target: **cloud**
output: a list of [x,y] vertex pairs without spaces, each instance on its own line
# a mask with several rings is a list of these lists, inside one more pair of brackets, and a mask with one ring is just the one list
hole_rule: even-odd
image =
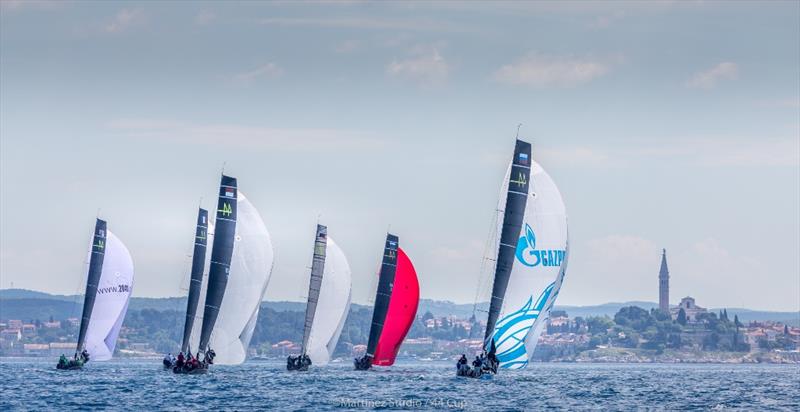
[[426,85],[437,85],[446,82],[449,72],[449,66],[436,47],[429,48],[419,48],[413,52],[413,56],[403,60],[394,60],[386,66],[386,74],[393,77],[404,78],[410,79]]
[[598,30],[610,28],[612,24],[626,17],[626,13],[623,11],[614,12],[616,13],[597,16],[589,25],[589,28]]
[[202,10],[196,14],[193,20],[195,24],[200,25],[205,25],[210,23],[216,19],[216,15],[213,13],[206,10]]
[[660,248],[653,241],[636,235],[624,234],[613,234],[598,238],[589,240],[586,247],[585,255],[575,254],[575,258],[570,257],[570,265],[574,260],[573,271],[578,270],[585,273],[595,280],[592,287],[586,289],[584,293],[592,288],[605,287],[615,290],[612,294],[620,299],[627,300],[638,299],[649,296],[657,296],[655,280],[657,275],[660,252]]
[[709,89],[713,88],[720,80],[732,80],[738,78],[738,67],[735,63],[729,62],[722,62],[707,70],[696,73],[686,83],[687,86],[692,88]]
[[[540,151],[543,163],[572,167],[630,167],[641,163],[666,160],[681,161],[696,165],[712,167],[797,167],[800,163],[800,142],[795,138],[756,138],[746,139],[736,138],[687,138],[664,138],[643,143],[630,143],[622,147],[611,147],[607,145],[600,147],[586,145],[551,147]],[[662,141],[673,142],[667,145]]]
[[423,18],[409,19],[393,19],[370,17],[332,17],[318,18],[312,17],[290,18],[280,17],[282,18],[266,18],[259,20],[259,24],[266,25],[291,27],[292,26],[302,26],[324,28],[351,29],[378,30],[398,30],[421,31],[441,31],[456,32],[467,31],[462,27],[444,21],[440,21]]
[[569,166],[592,167],[608,167],[616,164],[616,161],[611,157],[611,153],[605,150],[599,150],[584,146],[571,146],[573,147],[553,148],[549,148],[537,150],[541,154],[541,158],[545,163],[549,163]]
[[227,146],[245,149],[288,152],[303,151],[348,151],[371,150],[384,145],[385,141],[371,133],[362,131],[321,128],[281,128],[259,127],[224,124],[190,124],[179,122],[144,119],[119,119],[106,124],[110,130],[128,138],[135,139],[155,140],[161,142],[176,142],[215,146],[224,141]]
[[760,107],[773,108],[800,108],[800,95],[799,97],[780,99],[774,99],[760,100],[756,102],[756,105]]
[[463,242],[457,245],[443,245],[430,250],[429,254],[434,258],[447,261],[460,260],[471,260],[478,261],[484,252],[484,246],[482,242],[474,239],[469,241]]
[[276,78],[282,76],[284,72],[283,69],[274,63],[267,63],[247,72],[237,74],[233,76],[233,81],[240,83],[248,84],[259,78],[265,77],[268,78]]
[[57,8],[65,3],[64,1],[48,0],[2,0],[0,3],[0,9],[5,10],[17,10],[30,9],[49,10]]
[[[689,295],[698,299],[698,304],[708,307],[742,306],[747,307],[753,303],[746,298],[757,288],[781,301],[788,293],[796,294],[796,291],[787,290],[782,284],[771,285],[766,281],[768,266],[750,253],[736,254],[724,247],[717,239],[711,237],[691,242],[687,249],[674,252],[671,259],[668,251],[668,258],[670,273],[671,302],[675,304],[681,297]],[[727,293],[721,296],[718,292],[722,284]]]
[[362,41],[356,40],[346,40],[335,45],[333,49],[336,53],[346,54],[347,53],[351,53],[356,51],[360,49],[363,45]]
[[142,21],[143,15],[140,10],[123,9],[119,11],[112,21],[104,26],[104,31],[111,33],[116,33],[124,31],[129,28],[129,27]]
[[511,85],[521,85],[535,88],[556,87],[572,87],[589,82],[607,74],[611,68],[611,63],[604,60],[587,57],[559,56],[548,56],[532,53],[511,64],[505,65],[494,72],[493,79],[498,82]]

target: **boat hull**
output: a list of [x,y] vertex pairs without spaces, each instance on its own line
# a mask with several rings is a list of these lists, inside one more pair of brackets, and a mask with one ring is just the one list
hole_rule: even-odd
[[178,374],[197,375],[201,374],[205,374],[208,372],[208,368],[206,365],[205,367],[201,367],[193,369],[177,368],[178,367],[173,368],[173,373]]

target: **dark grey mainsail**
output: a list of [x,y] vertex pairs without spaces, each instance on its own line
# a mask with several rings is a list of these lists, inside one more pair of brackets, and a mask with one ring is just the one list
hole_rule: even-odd
[[372,360],[380,337],[383,329],[391,298],[396,271],[399,238],[391,234],[387,234],[384,253],[380,273],[369,337],[366,352],[366,356]]
[[200,296],[207,248],[208,226],[208,211],[199,207],[193,253],[186,315],[181,352],[186,353],[189,349],[189,344],[191,333],[196,315]]
[[488,352],[492,346],[490,339],[494,332],[495,325],[502,307],[504,298],[509,281],[518,241],[521,231],[529,190],[531,158],[531,144],[517,139],[508,183],[508,187],[499,247],[496,264],[493,286],[484,341],[484,346]]
[[227,284],[233,251],[236,225],[238,192],[236,179],[222,174],[215,223],[215,233],[212,248],[207,289],[202,327],[200,336],[199,351],[204,352],[208,349],[208,345],[212,331],[216,322]]
[[302,345],[302,354],[305,355],[314,319],[322,282],[325,262],[327,241],[327,230],[326,226],[317,224],[317,226],[310,280],[307,303],[303,338]]
[[107,224],[104,220],[97,219],[92,243],[89,267],[83,308],[76,353],[81,352],[84,348],[87,329],[91,318],[96,298],[98,285],[101,277],[105,252]]

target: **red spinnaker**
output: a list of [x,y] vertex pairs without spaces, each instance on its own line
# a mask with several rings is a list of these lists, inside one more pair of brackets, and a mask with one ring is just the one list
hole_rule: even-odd
[[415,319],[419,301],[419,284],[415,270],[410,260],[401,248],[398,248],[398,255],[395,279],[390,302],[383,329],[372,361],[373,365],[388,366],[393,364],[403,341]]

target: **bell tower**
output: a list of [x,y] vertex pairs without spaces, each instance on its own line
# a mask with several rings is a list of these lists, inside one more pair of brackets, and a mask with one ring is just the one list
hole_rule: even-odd
[[669,305],[669,273],[667,265],[666,256],[666,250],[662,248],[662,254],[661,265],[659,275],[659,308],[663,313],[670,314]]

